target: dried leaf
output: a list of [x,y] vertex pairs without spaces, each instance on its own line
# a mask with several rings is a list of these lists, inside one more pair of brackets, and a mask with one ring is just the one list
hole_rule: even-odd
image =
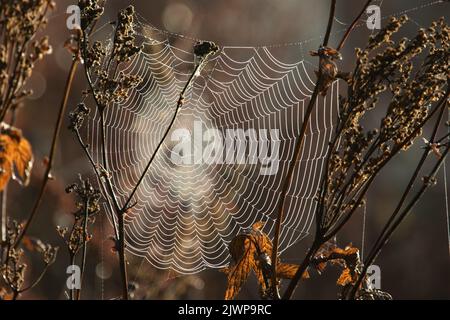
[[243,284],[247,279],[251,270],[252,263],[254,263],[253,260],[254,247],[249,238],[238,237],[233,239],[232,243],[234,242],[233,248],[239,249],[244,248],[244,253],[239,260],[236,265],[230,268],[228,272],[228,286],[225,295],[225,300],[229,300],[235,298],[239,292]]
[[260,296],[264,296],[269,286],[269,282],[270,280],[268,277],[268,273],[264,271],[270,267],[270,258],[266,255],[261,255],[258,260],[253,260],[252,263],[251,267],[257,279],[259,286]]
[[[237,235],[231,242],[229,246],[230,255],[235,263],[235,265],[220,270],[228,275],[228,287],[225,295],[225,299],[232,299],[236,297],[245,281],[247,280],[252,269],[259,283],[262,298],[266,296],[271,285],[272,277],[272,265],[271,261],[272,249],[272,243],[269,237],[262,230],[264,222],[257,222],[248,230],[242,234]],[[277,258],[277,278],[292,279],[299,266],[292,264],[283,264]],[[303,274],[303,278],[310,278],[307,271]]]
[[337,281],[337,284],[341,286],[345,286],[354,282],[357,279],[353,279],[351,271],[349,268],[345,268],[342,272],[340,276]]
[[[287,279],[292,279],[295,275],[298,270],[299,266],[300,265],[293,264],[289,264],[281,263],[277,265],[277,276],[278,278]],[[306,269],[302,276],[303,279],[308,279],[311,277]]]
[[[18,181],[23,185],[28,185],[30,177],[33,161],[32,149],[30,144],[22,135],[21,131],[6,124],[2,123],[0,126],[0,191],[3,190],[8,183],[11,177]],[[18,174],[16,175],[13,168]]]
[[8,293],[5,289],[1,288],[3,289],[0,289],[0,301],[5,301],[12,300],[14,299],[14,295],[12,293]]
[[321,274],[325,269],[327,265],[327,263],[325,262],[321,262],[317,264],[316,267],[318,273]]

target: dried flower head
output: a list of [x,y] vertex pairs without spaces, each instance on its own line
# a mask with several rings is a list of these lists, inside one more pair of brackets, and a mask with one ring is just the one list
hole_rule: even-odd
[[[422,133],[422,128],[432,105],[444,97],[449,85],[450,37],[449,28],[443,20],[432,24],[430,28],[420,30],[414,38],[393,41],[392,37],[407,20],[405,17],[391,19],[390,23],[377,34],[371,38],[366,48],[356,50],[357,61],[355,69],[348,81],[349,86],[346,98],[341,97],[340,121],[336,135],[333,140],[322,187],[318,194],[320,225],[323,235],[332,234],[344,217],[348,217],[360,203],[354,199],[360,199],[375,176],[394,155],[401,150],[407,150]],[[366,129],[361,125],[366,115],[376,107],[382,114],[379,127]],[[389,103],[384,110],[379,102],[381,95],[389,95]],[[420,57],[423,63],[413,64],[414,59]],[[425,179],[426,183],[432,184],[432,179]]]
[[199,58],[203,59],[212,54],[216,53],[219,49],[219,48],[215,43],[207,41],[203,41],[205,42],[199,42],[195,44],[194,49],[194,54]]
[[82,126],[86,118],[89,114],[91,110],[83,103],[81,103],[77,105],[76,109],[69,114],[69,119],[70,123],[69,128],[70,130],[75,131],[79,130]]

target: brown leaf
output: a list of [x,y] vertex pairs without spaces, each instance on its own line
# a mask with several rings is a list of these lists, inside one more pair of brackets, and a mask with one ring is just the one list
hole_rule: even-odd
[[[232,299],[236,297],[244,283],[248,278],[250,271],[253,270],[260,287],[260,291],[262,296],[266,295],[268,290],[271,285],[272,265],[271,261],[272,249],[272,243],[269,237],[262,230],[264,222],[258,222],[253,225],[251,229],[242,234],[237,235],[231,242],[229,246],[230,254],[235,264],[229,267],[220,270],[228,275],[228,287],[225,295],[225,299]],[[277,258],[277,278],[292,279],[299,266],[292,264],[283,264]],[[302,278],[309,278],[309,274],[306,270]]]
[[[31,145],[22,135],[21,131],[6,124],[2,123],[0,126],[0,191],[3,190],[8,183],[11,177],[15,178],[17,180],[23,185],[28,185],[33,162],[33,157]],[[16,169],[17,175],[14,172],[14,168]]]
[[245,254],[246,250],[248,235],[238,235],[230,242],[229,246],[229,250],[232,258],[235,262],[238,262],[242,257]]
[[321,262],[317,264],[316,267],[318,273],[320,274],[325,270],[327,263],[325,262]]
[[1,288],[3,289],[0,289],[0,300],[5,300],[5,301],[9,300],[13,300],[14,299],[14,295],[12,293],[8,293],[5,289]]
[[[299,266],[300,265],[293,264],[289,264],[281,263],[277,265],[277,276],[278,278],[287,279],[292,279],[295,275],[298,270]],[[304,279],[308,279],[310,278],[309,274],[307,270],[304,271],[302,278]]]
[[[249,275],[253,261],[254,246],[249,238],[238,237],[232,240],[232,244],[234,241],[233,248],[240,250],[244,248],[243,254],[237,263],[237,264],[232,267],[228,269],[228,284],[227,289],[225,295],[225,300],[230,300],[235,298],[239,292],[243,284],[247,279]],[[231,252],[231,245],[230,250]]]
[[263,263],[264,262],[260,260],[264,259],[262,257],[258,260],[253,260],[251,265],[252,269],[254,272],[258,282],[260,290],[260,293],[264,294],[266,291],[270,280],[263,270],[264,270]]
[[337,281],[337,284],[341,286],[345,286],[354,282],[355,278],[354,280],[351,273],[351,271],[349,268],[345,268],[342,272],[340,276]]

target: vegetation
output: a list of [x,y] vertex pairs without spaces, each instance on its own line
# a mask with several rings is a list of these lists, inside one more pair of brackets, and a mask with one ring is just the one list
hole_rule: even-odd
[[[261,230],[262,224],[257,222],[248,232],[236,235],[229,248],[232,263],[224,271],[228,281],[225,299],[235,299],[252,271],[257,276],[261,299],[290,299],[302,279],[308,281],[311,272],[324,273],[328,264],[336,265],[342,269],[336,284],[340,287],[339,299],[391,299],[389,294],[370,287],[367,278],[368,267],[373,264],[383,247],[427,190],[437,182],[436,175],[446,157],[450,147],[448,135],[441,135],[449,99],[450,28],[442,18],[425,29],[420,29],[414,38],[396,40],[395,36],[408,17],[393,18],[376,34],[368,39],[366,47],[356,50],[355,57],[341,55],[340,51],[371,1],[367,1],[336,47],[329,44],[335,14],[336,0],[331,0],[329,19],[321,47],[310,55],[318,57],[317,78],[296,143],[293,160],[285,178],[279,206],[275,235],[273,240]],[[59,249],[29,235],[29,226],[34,223],[48,185],[53,177],[51,172],[76,70],[82,68],[86,89],[79,104],[69,113],[69,128],[89,162],[98,184],[80,176],[79,182],[68,186],[66,192],[75,194],[77,210],[73,214],[73,225],[71,229],[59,227],[54,231],[59,233],[70,258],[70,265],[80,264],[82,282],[87,258],[87,246],[96,236],[94,226],[97,215],[107,215],[113,226],[113,252],[117,254],[121,285],[121,300],[132,298],[137,284],[128,280],[124,218],[135,206],[134,197],[183,105],[185,93],[202,67],[219,49],[213,42],[200,42],[192,49],[199,62],[180,94],[173,117],[159,144],[126,201],[120,203],[110,177],[111,160],[106,148],[104,112],[116,102],[122,101],[143,79],[120,72],[120,66],[128,62],[143,49],[137,42],[134,27],[135,12],[133,6],[120,11],[114,24],[114,36],[110,47],[91,39],[104,12],[104,1],[80,0],[81,24],[66,43],[66,48],[73,57],[53,131],[51,147],[45,160],[44,174],[30,213],[25,221],[18,221],[8,213],[8,187],[13,179],[26,188],[33,165],[32,145],[15,125],[16,119],[31,92],[24,89],[37,63],[53,52],[47,36],[39,36],[45,28],[48,14],[55,6],[51,0],[0,0],[0,189],[2,196],[0,223],[0,300],[20,298],[21,294],[36,287],[55,260]],[[295,164],[299,161],[310,118],[319,95],[325,95],[334,81],[342,81],[346,86],[346,93],[340,97],[339,119],[328,147],[325,168],[316,197],[314,241],[299,265],[285,263],[279,252],[280,232],[283,225],[287,190],[294,180]],[[415,142],[425,140],[426,144],[397,205],[384,225],[366,258],[362,260],[358,249],[350,244],[342,249],[334,239],[364,203],[367,194],[376,179],[397,155],[408,150]],[[80,131],[93,109],[100,115],[101,149],[101,163],[96,163]],[[43,265],[38,279],[27,280],[26,253],[39,253]],[[337,59],[355,60],[354,70],[340,70]],[[81,289],[68,290],[68,299],[81,300]],[[282,279],[290,280],[284,293],[279,291]],[[421,178],[423,182],[417,191],[412,186]],[[378,126],[367,126],[368,117]],[[103,201],[109,210],[102,210]],[[375,122],[372,117],[381,114]],[[432,128],[428,135],[425,128]]]

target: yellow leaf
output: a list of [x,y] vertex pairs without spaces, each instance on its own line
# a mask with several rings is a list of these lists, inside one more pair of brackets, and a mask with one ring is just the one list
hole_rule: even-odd
[[[22,135],[21,131],[6,124],[2,123],[0,126],[0,191],[3,190],[8,183],[11,177],[16,178],[23,185],[28,185],[30,177],[33,161],[32,149],[30,144]],[[16,168],[17,176],[13,173]]]
[[337,279],[337,284],[341,286],[345,286],[351,283],[353,283],[353,278],[351,274],[351,270],[349,268],[345,268],[342,272],[338,280]]
[[9,293],[4,289],[0,289],[0,301],[3,300],[12,300],[14,299],[14,295],[10,293]]

